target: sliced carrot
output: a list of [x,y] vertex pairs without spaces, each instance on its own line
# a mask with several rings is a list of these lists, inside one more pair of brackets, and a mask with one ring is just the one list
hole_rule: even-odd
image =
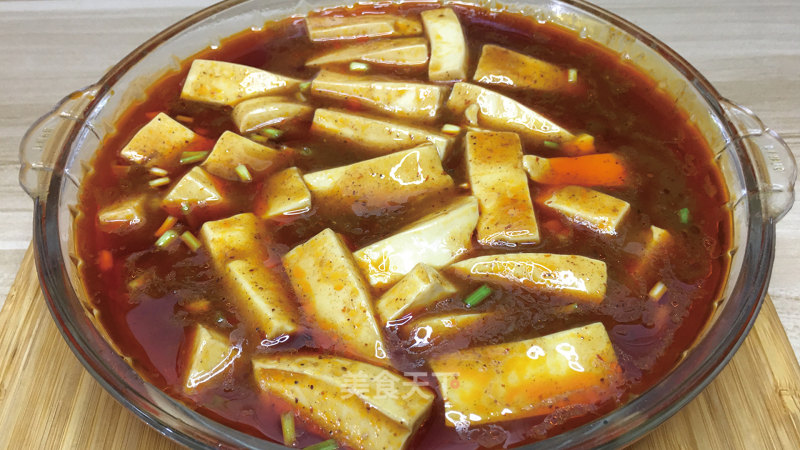
[[211,308],[211,304],[209,300],[205,299],[199,299],[187,303],[183,306],[185,310],[191,313],[198,314],[208,312]]
[[169,215],[165,220],[159,228],[155,233],[156,238],[161,236],[173,227],[174,227],[178,220],[175,216]]
[[580,134],[571,141],[567,142],[562,145],[562,149],[567,155],[574,156],[587,155],[597,152],[594,143],[594,137],[588,134]]
[[113,267],[113,257],[110,251],[106,250],[100,250],[98,257],[98,265],[100,270],[105,272],[111,270]]
[[559,185],[602,186],[609,187],[623,186],[627,183],[628,171],[624,160],[614,153],[603,153],[573,157],[560,157],[547,159],[550,168],[539,175],[533,181],[544,184]]

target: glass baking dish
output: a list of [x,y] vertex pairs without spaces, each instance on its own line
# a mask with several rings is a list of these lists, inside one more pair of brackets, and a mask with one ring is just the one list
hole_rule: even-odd
[[[241,433],[194,412],[142,379],[107,338],[78,276],[79,260],[73,250],[73,221],[79,188],[93,155],[127,106],[141,99],[146,88],[165,73],[180,68],[180,61],[219,43],[220,39],[248,28],[258,29],[267,21],[344,3],[336,0],[271,0],[228,0],[201,11],[159,33],[128,55],[95,84],[68,96],[30,128],[20,146],[20,183],[34,201],[34,243],[36,264],[47,305],[64,338],[83,365],[112,396],[165,436],[190,447],[278,448],[282,446]],[[499,6],[494,2],[477,2],[486,7],[525,13],[540,22],[558,24],[617,53],[623,61],[648,74],[688,115],[706,139],[723,174],[729,195],[733,226],[730,271],[709,323],[679,364],[664,379],[636,399],[600,419],[525,448],[581,447],[617,447],[628,444],[650,431],[695,397],[729,361],[751,328],[767,290],[775,250],[775,224],[792,207],[797,166],[787,145],[749,110],[721,97],[703,76],[667,46],[629,22],[595,6],[579,0],[523,0]]]

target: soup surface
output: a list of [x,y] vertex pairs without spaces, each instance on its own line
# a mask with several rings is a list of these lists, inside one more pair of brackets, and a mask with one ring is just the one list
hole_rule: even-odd
[[543,439],[600,417],[652,386],[679,361],[708,319],[727,272],[730,220],[725,189],[703,138],[655,83],[609,52],[565,30],[512,14],[459,5],[437,10],[433,5],[407,3],[326,10],[309,18],[291,18],[241,33],[199,54],[152,85],[144,101],[129,107],[95,158],[80,197],[77,238],[85,286],[111,339],[146,379],[207,416],[255,436],[300,447],[331,439],[344,448],[444,448],[509,447]]

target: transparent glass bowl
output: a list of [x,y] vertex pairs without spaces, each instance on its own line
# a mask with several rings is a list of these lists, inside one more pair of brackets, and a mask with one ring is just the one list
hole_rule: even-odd
[[[98,83],[70,95],[32,126],[21,143],[20,183],[34,201],[34,242],[37,269],[46,301],[56,323],[78,359],[108,392],[143,420],[172,440],[193,447],[281,448],[281,446],[238,432],[194,412],[142,379],[107,338],[77,274],[80,263],[73,250],[73,221],[79,188],[89,162],[105,136],[113,132],[117,117],[133,102],[141,99],[145,89],[167,71],[178,69],[180,61],[238,31],[261,27],[266,21],[342,4],[336,0],[275,1],[229,0],[196,13],[153,37],[113,67]],[[728,362],[750,330],[767,290],[775,249],[775,223],[791,208],[797,167],[787,144],[748,110],[721,97],[708,81],[671,49],[638,27],[604,10],[578,0],[524,0],[502,6],[504,10],[523,12],[541,23],[551,22],[576,31],[584,39],[593,40],[619,54],[621,59],[650,75],[681,107],[705,137],[724,176],[729,193],[733,224],[730,272],[710,322],[682,360],[664,379],[630,403],[595,421],[526,448],[580,447],[616,447],[631,443],[657,426],[696,396]],[[484,6],[497,9],[495,2],[478,2]]]

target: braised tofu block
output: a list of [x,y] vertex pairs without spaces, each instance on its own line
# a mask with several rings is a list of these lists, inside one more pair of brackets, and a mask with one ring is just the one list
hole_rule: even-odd
[[[276,354],[260,357],[253,360],[254,371],[267,370],[283,371],[298,375],[303,375],[329,384],[347,395],[353,396],[370,405],[391,420],[412,431],[417,429],[429,414],[435,394],[428,389],[415,386],[412,381],[390,370],[367,363],[330,355]],[[340,397],[331,395],[331,401],[338,401]],[[357,379],[361,383],[354,383]]]
[[338,110],[320,108],[315,111],[311,129],[312,133],[323,138],[327,141],[335,142],[357,150],[361,153],[374,157],[406,149],[429,142],[435,145],[441,160],[445,160],[454,141],[453,137],[431,130],[354,114]]
[[441,193],[453,187],[453,181],[444,171],[435,146],[430,143],[415,148],[360,162],[351,165],[305,174],[303,179],[311,192],[315,202],[323,213],[352,213],[354,204],[367,211],[378,212],[384,210],[387,204],[405,204]]
[[647,284],[651,284],[656,281],[659,263],[665,261],[668,257],[668,252],[670,247],[674,242],[673,237],[668,231],[655,226],[651,226],[644,241],[644,246],[634,267],[632,273],[635,279],[640,280]]
[[531,180],[539,184],[562,185],[598,186],[614,187],[623,186],[627,183],[628,171],[625,161],[619,156],[613,153],[600,153],[582,156],[547,158],[534,155],[524,155],[523,164]]
[[183,86],[180,99],[221,106],[233,106],[246,99],[262,96],[280,94],[297,90],[301,80],[272,73],[252,67],[228,62],[197,59],[192,64]]
[[447,425],[451,427],[462,427],[550,414],[560,408],[575,405],[594,405],[612,398],[616,394],[622,375],[612,344],[601,322],[529,340],[467,349],[433,358],[428,362],[439,380],[444,400]]
[[479,86],[467,83],[460,82],[455,84],[447,102],[447,107],[453,114],[469,116],[473,114],[478,126],[498,131],[511,131],[519,133],[523,139],[536,143],[540,143],[546,140],[559,143],[571,141],[575,136],[550,120],[515,100]]
[[99,229],[108,233],[126,233],[134,231],[144,226],[147,220],[147,194],[141,194],[131,197],[122,199],[103,208],[98,213],[98,219]]
[[230,131],[225,131],[217,141],[210,154],[200,166],[208,172],[226,180],[240,181],[240,176],[235,169],[240,165],[244,165],[252,175],[261,176],[277,171],[284,165],[287,158],[279,151],[255,142]]
[[550,197],[544,201],[545,205],[556,210],[573,222],[586,226],[600,233],[614,235],[618,233],[621,224],[631,209],[629,203],[604,193],[580,186],[565,186],[554,191]]
[[470,185],[473,195],[478,199],[480,206],[480,217],[477,228],[478,240],[482,245],[493,246],[513,246],[517,244],[534,244],[539,242],[540,237],[528,186],[528,180],[522,164],[522,146],[517,134],[505,132],[467,132],[465,139],[465,154]]
[[282,216],[298,215],[311,210],[311,193],[303,180],[302,175],[297,167],[291,167],[271,176],[264,184],[256,201],[255,213],[262,219],[270,219]]
[[423,67],[428,61],[428,48],[427,41],[421,37],[416,38],[404,38],[381,40],[372,40],[353,44],[349,46],[329,51],[306,62],[306,66],[314,67],[323,66],[328,64],[347,63],[354,61],[360,61],[383,66],[408,68],[415,67]]
[[457,290],[451,283],[434,268],[423,263],[417,265],[405,276],[378,300],[375,307],[384,325],[403,316],[407,313],[427,307],[450,295],[454,294]]
[[454,312],[445,314],[429,315],[416,319],[401,327],[401,332],[407,339],[411,339],[413,348],[422,349],[443,344],[458,336],[463,336],[467,333],[480,327],[493,317],[492,313],[484,312],[480,313]]
[[146,167],[157,167],[167,170],[171,170],[177,166],[182,152],[188,149],[197,137],[194,132],[164,113],[159,113],[136,133],[132,139],[123,148],[120,154],[122,158],[132,163],[142,165]]
[[183,205],[185,205],[192,211],[199,209],[222,210],[228,205],[228,201],[223,195],[219,183],[215,179],[199,166],[195,166],[180,179],[172,188],[162,200],[162,206],[174,215],[179,214]]
[[515,253],[483,256],[469,259],[451,265],[449,269],[454,275],[467,280],[485,282],[510,287],[522,288],[535,293],[554,294],[583,302],[594,303],[601,303],[605,296],[607,284],[607,268],[605,262],[578,255],[568,255],[533,253]]
[[473,196],[459,198],[443,209],[424,217],[386,238],[356,251],[354,256],[359,267],[373,287],[382,288],[393,284],[410,272],[418,264],[423,263],[437,269],[447,266],[472,248],[472,236],[478,221],[479,214],[477,201]]
[[243,213],[223,219],[205,222],[201,228],[200,233],[204,246],[217,270],[222,271],[229,262],[240,259],[257,258],[263,256],[262,243],[268,240],[262,223],[251,213]]
[[441,103],[445,93],[445,87],[405,81],[399,81],[387,78],[350,75],[342,74],[322,69],[311,84],[311,93],[316,96],[346,102],[350,106],[355,106],[400,119],[422,122],[433,122],[438,116]]
[[189,342],[188,355],[188,361],[184,378],[184,390],[189,393],[207,386],[211,383],[221,381],[222,375],[228,373],[236,359],[241,355],[241,348],[231,344],[228,338],[217,331],[197,324],[194,328],[192,337]]
[[302,244],[292,249],[283,257],[283,264],[297,296],[305,310],[307,317],[317,329],[327,334],[334,342],[334,348],[339,353],[351,354],[382,365],[389,365],[385,344],[374,313],[370,291],[356,265],[352,254],[339,236],[330,229],[326,229]]
[[314,112],[314,108],[306,104],[290,100],[284,97],[267,96],[254,98],[242,101],[234,107],[231,118],[241,133],[248,133],[266,127],[270,127],[282,129],[290,123],[304,122],[310,120]]
[[568,86],[568,71],[545,61],[512,51],[496,45],[488,44],[483,46],[473,80],[479,83],[503,86],[512,88],[529,89],[544,91],[558,91]]
[[422,34],[422,24],[415,18],[389,14],[376,14],[345,17],[323,16],[311,16],[306,18],[306,23],[310,39],[315,42],[334,40],[343,40],[373,37],[385,37],[416,36]]
[[431,46],[431,57],[429,65],[429,79],[433,81],[449,81],[466,79],[467,75],[468,52],[463,31],[457,16],[451,8],[441,8],[441,9],[422,11],[421,16],[425,31]]

